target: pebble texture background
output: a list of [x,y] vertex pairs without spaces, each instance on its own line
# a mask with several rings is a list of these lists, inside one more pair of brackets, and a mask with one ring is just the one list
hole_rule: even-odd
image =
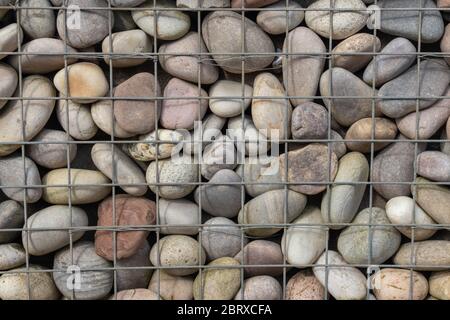
[[[156,0],[157,11],[150,0],[0,0],[0,300],[33,299],[61,299],[176,300],[180,299],[291,300],[388,300],[450,299],[450,1],[442,0],[246,0]],[[367,9],[374,2],[381,9],[378,15]]]

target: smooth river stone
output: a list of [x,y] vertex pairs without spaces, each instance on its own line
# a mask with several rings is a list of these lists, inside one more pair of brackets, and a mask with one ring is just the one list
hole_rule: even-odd
[[[156,206],[155,202],[142,197],[133,197],[125,194],[121,194],[114,197],[110,197],[102,201],[98,208],[98,220],[97,225],[106,227],[113,226],[117,228],[126,228],[130,226],[141,226],[149,228],[149,226],[154,224],[156,220]],[[131,257],[136,253],[143,244],[150,232],[149,230],[141,230],[117,232],[115,238],[112,231],[106,230],[97,230],[95,234],[95,246],[97,254],[108,260],[114,261],[114,255],[118,260]],[[115,249],[117,251],[114,253],[114,241],[116,241]]]
[[201,206],[202,209],[211,215],[218,217],[222,217],[233,218],[238,214],[241,208],[242,187],[240,186],[241,179],[237,173],[229,169],[224,169],[215,173],[206,185],[202,185],[197,188],[194,194],[194,198],[196,203]]
[[[347,227],[339,234],[337,248],[347,262],[351,264],[382,264],[395,254],[400,245],[401,237],[400,233],[393,226],[377,226],[381,225],[391,224],[384,209],[374,207],[367,208],[358,213],[352,223],[358,225]],[[369,246],[369,233],[370,231],[371,243]]]
[[[421,208],[420,208],[411,197],[400,196],[391,199],[387,202],[385,208],[387,216],[392,224],[415,224],[419,226],[422,225],[434,225],[435,221]],[[437,230],[433,228],[415,228],[413,233],[413,228],[405,226],[395,226],[399,231],[407,237],[411,239],[414,233],[414,240],[417,241],[426,240],[436,233]]]
[[199,33],[191,31],[183,37],[177,40],[162,44],[159,48],[160,59],[159,61],[163,70],[175,77],[195,83],[210,84],[215,83],[219,76],[218,69],[215,65],[209,63],[211,57],[206,55],[202,55],[202,62],[196,57],[194,53],[207,53],[208,51],[204,42]]
[[[379,38],[373,35],[366,33],[358,33],[342,41],[332,50],[334,66],[343,68],[351,72],[356,72],[360,70],[364,67],[371,61],[374,56],[369,53],[376,53],[380,51],[381,46],[381,42]],[[358,53],[358,55],[347,55],[352,52]],[[345,53],[345,55],[339,55],[339,53]]]
[[235,295],[234,300],[282,300],[283,290],[278,280],[270,276],[264,275],[249,278],[244,281],[244,287],[239,290]]
[[247,243],[247,237],[243,236],[241,230],[238,225],[230,219],[223,217],[215,217],[206,221],[203,225],[201,235],[198,236],[198,240],[202,245],[205,250],[208,259],[211,260],[217,259],[223,257],[234,257]]
[[300,271],[290,278],[286,286],[286,300],[325,300],[325,289],[311,271],[310,269]]
[[[136,10],[132,11],[132,15],[133,19],[138,26],[148,34],[162,40],[175,40],[185,35],[189,31],[191,24],[189,15],[181,11],[174,11],[166,10],[157,12],[156,24],[154,20],[153,0],[148,0],[138,8],[149,8],[146,10]],[[166,9],[175,8],[175,2],[170,0],[156,0],[156,8],[164,8]],[[157,31],[154,30],[155,25]]]
[[108,8],[107,0],[69,0],[64,2],[66,6],[78,6],[80,9],[79,19],[80,19],[78,28],[73,27],[66,30],[65,22],[70,23],[71,16],[65,13],[65,10],[59,10],[57,18],[57,28],[59,36],[63,40],[67,39],[67,43],[72,47],[80,49],[87,48],[100,42],[109,34],[109,30],[114,24],[113,14],[110,21],[108,10],[87,10],[83,8]]
[[278,143],[274,142],[267,141],[267,137],[262,134],[255,126],[252,120],[252,117],[248,115],[244,115],[244,119],[242,121],[242,116],[237,116],[233,118],[230,118],[228,122],[227,135],[235,141],[236,141],[236,147],[238,148],[238,152],[243,153],[245,152],[245,155],[251,157],[258,157],[262,155],[266,155],[271,146],[271,143]]
[[[55,251],[68,245],[71,241],[74,242],[78,240],[83,236],[85,232],[81,230],[77,231],[72,231],[70,237],[68,230],[70,227],[79,228],[88,226],[88,217],[86,213],[83,209],[76,207],[72,207],[60,205],[54,206],[50,206],[39,211],[30,216],[25,223],[24,228],[29,228],[31,231],[22,231],[22,242],[24,247],[28,247],[29,254],[36,256],[42,256]],[[48,230],[44,231],[40,230],[32,231],[34,229],[62,229],[60,230]]]
[[91,150],[91,155],[94,165],[106,176],[110,179],[115,178],[120,187],[126,192],[131,195],[138,196],[144,195],[147,191],[146,179],[144,174],[137,164],[124,153],[118,146],[114,146],[114,156],[111,144],[104,144],[98,143],[93,146]]
[[24,159],[20,156],[10,156],[8,157],[0,158],[0,185],[4,186],[1,189],[6,196],[11,199],[19,202],[34,203],[40,199],[43,193],[40,187],[29,188],[15,187],[13,186],[20,186],[41,185],[41,180],[38,168],[34,162],[29,157],[24,157]]
[[[326,184],[322,185],[316,183],[321,182],[327,183],[333,181],[337,172],[338,162],[336,154],[329,152],[327,145],[317,144],[310,144],[303,148],[287,153],[288,160],[285,159],[286,153],[282,154],[279,158],[280,171],[282,176],[282,180],[291,183],[288,187],[289,189],[309,195],[314,195],[326,190]],[[287,163],[287,177],[285,177],[285,167]],[[309,182],[313,182],[313,185],[307,184]],[[297,185],[296,183],[302,183]]]
[[[381,115],[376,103],[371,99],[355,98],[344,98],[349,96],[366,97],[377,97],[377,91],[374,90],[354,74],[342,68],[333,68],[331,73],[329,69],[323,73],[320,80],[320,92],[323,97],[323,101],[329,110],[331,109],[333,118],[341,125],[347,127],[359,120],[365,118],[372,117],[373,104],[375,109],[375,116]],[[329,96],[343,97],[336,99],[324,98]],[[330,75],[331,77],[331,89],[330,86]]]
[[366,298],[366,284],[367,280],[363,273],[358,269],[349,265],[339,253],[333,250],[329,250],[323,253],[316,263],[316,264],[323,265],[327,264],[332,265],[337,265],[334,267],[317,266],[313,267],[314,274],[319,281],[323,286],[327,286],[328,292],[337,300],[362,300]]
[[[408,196],[410,193],[410,185],[406,184],[394,184],[391,182],[412,183],[414,178],[415,144],[406,139],[400,135],[397,142],[392,143],[375,156],[372,166],[372,181],[376,183],[373,186],[374,190],[387,200],[399,196]],[[417,148],[417,155],[425,149],[425,144],[418,143]]]
[[[167,129],[185,129],[190,130],[194,128],[194,122],[199,121],[203,118],[208,108],[208,100],[199,98],[209,98],[207,93],[204,89],[199,90],[198,86],[180,79],[172,78],[166,86],[164,90],[164,97],[168,99],[163,100],[162,104],[160,122],[163,127]],[[172,99],[175,97],[180,99]],[[200,99],[192,99],[196,97]]]
[[300,98],[293,97],[289,98],[294,106],[310,101],[314,100],[314,98],[301,98],[304,97],[311,97],[315,96],[319,85],[319,81],[325,64],[325,58],[323,55],[327,50],[323,41],[318,35],[308,28],[304,27],[298,27],[290,32],[283,45],[283,52],[289,53],[289,56],[282,58],[283,79],[287,84],[286,91],[289,96],[296,96]]
[[[102,51],[105,56],[104,59],[105,63],[109,65],[111,57],[113,68],[123,68],[136,66],[144,63],[147,59],[146,57],[138,58],[136,56],[153,53],[153,47],[152,40],[148,37],[146,33],[141,30],[129,30],[112,34],[112,41],[108,35],[102,42]],[[110,41],[112,42],[112,51],[110,45]],[[135,57],[128,57],[133,56]]]
[[[348,223],[352,221],[357,212],[364,194],[369,174],[369,164],[365,156],[358,152],[350,152],[343,156],[339,161],[337,173],[333,182],[338,184],[331,185],[330,190],[323,195],[321,205],[321,210],[324,221],[331,223]],[[341,229],[345,226],[335,225],[331,225],[330,229]],[[339,183],[349,182],[349,184],[341,184]],[[358,184],[352,184],[352,182],[358,182]]]
[[7,244],[0,244],[0,271],[8,270],[14,268],[18,267],[25,264],[26,260],[26,254],[25,250],[21,244],[15,243],[11,243]]
[[[16,90],[18,83],[18,75],[16,71],[9,65],[4,63],[0,63],[0,77],[1,81],[0,86],[0,97],[5,98],[13,96]],[[9,102],[5,99],[0,99],[0,110]]]
[[157,242],[154,244],[150,253],[150,261],[155,266],[160,266],[166,272],[171,275],[178,276],[186,276],[195,273],[199,270],[199,266],[205,264],[206,256],[204,249],[200,246],[199,242],[189,236],[181,235],[169,235],[159,239],[159,250]]
[[46,168],[52,169],[64,167],[74,159],[77,153],[77,146],[75,143],[65,144],[61,142],[73,142],[73,139],[64,132],[64,131],[48,129],[44,129],[32,140],[40,144],[32,144],[27,147],[28,154],[32,160],[33,160],[39,165]]
[[[246,276],[268,275],[276,277],[283,273],[283,267],[277,266],[278,265],[284,265],[284,257],[280,245],[274,242],[266,240],[255,240],[248,243],[234,258],[242,264],[247,265],[243,269]],[[251,265],[258,265],[258,267],[251,267]],[[269,265],[266,267],[263,265]]]
[[437,185],[433,185],[433,182],[421,177],[417,177],[416,181],[417,185],[411,185],[411,191],[416,197],[417,204],[429,214],[437,223],[442,224],[450,224],[450,190],[448,187]]
[[[410,69],[400,76],[388,82],[382,86],[378,92],[380,110],[387,116],[393,118],[398,118],[416,110],[417,104],[417,99],[402,100],[389,98],[398,96],[414,98],[418,95],[418,86],[417,64],[410,68]],[[445,94],[450,83],[450,71],[447,64],[442,60],[429,60],[421,61],[420,66],[420,93],[419,110],[427,108],[436,102],[437,98],[428,98],[426,97],[441,96]]]
[[[291,222],[290,226],[283,234],[281,247],[288,263],[297,267],[314,263],[326,248],[327,236],[327,230],[317,225],[324,223],[319,207],[308,206],[298,218]],[[311,223],[311,227],[307,225]],[[296,226],[297,224],[303,226]]]
[[[305,21],[307,26],[320,35],[326,38],[331,38],[335,40],[339,40],[347,38],[365,27],[368,16],[364,2],[360,0],[337,0],[333,1],[329,0],[318,0],[309,6],[305,16]],[[333,11],[332,20],[330,19],[330,8],[339,9],[351,9],[348,11]],[[332,34],[329,33],[332,29]],[[332,21],[332,26],[330,23]]]
[[[18,38],[22,43],[23,37],[23,33],[21,28],[16,22],[0,28],[0,52],[14,52],[18,47]],[[7,54],[0,54],[0,60],[7,56]],[[0,17],[1,15],[1,10],[0,11]],[[22,49],[23,51],[23,46]]]
[[154,272],[149,285],[149,289],[155,292],[159,292],[160,296],[165,300],[193,300],[193,285],[194,279],[189,276],[184,277],[178,276],[174,276],[169,274],[163,270],[158,270]]
[[328,129],[328,113],[325,107],[322,106],[313,102],[306,102],[299,105],[293,110],[292,115],[292,120],[291,129],[293,138],[298,139],[319,139],[327,137]]
[[[213,58],[220,67],[226,71],[232,73],[247,73],[260,70],[270,65],[275,57],[269,53],[275,53],[274,44],[268,35],[255,23],[246,17],[243,18],[244,23],[242,24],[242,16],[236,12],[230,11],[216,11],[210,13],[203,19],[202,28],[202,35],[206,45]],[[237,55],[230,55],[242,52],[242,41],[245,49],[246,56],[244,65],[242,68],[242,57]],[[242,33],[242,27],[244,27],[245,33],[244,39],[241,39]],[[264,55],[254,56],[250,54],[260,54],[264,52]]]
[[[102,69],[94,63],[86,62],[79,62],[62,69],[58,72],[56,74],[53,80],[55,86],[62,96],[67,96],[74,102],[82,104],[88,104],[96,101],[100,98],[105,96],[108,93],[109,87],[108,81]],[[68,85],[66,82],[66,75],[68,79]],[[69,95],[67,95],[67,88],[69,92]]]
[[[218,80],[209,90],[209,94],[210,98],[219,97],[218,99],[209,99],[209,109],[215,114],[221,117],[226,117],[226,118],[238,116],[246,110],[251,103],[253,88],[246,84],[243,85],[239,82],[227,80]],[[251,98],[241,99],[236,97],[250,97]],[[228,98],[233,97],[235,98]]]
[[159,118],[159,102],[154,100],[120,100],[121,97],[125,97],[144,98],[148,99],[160,95],[159,83],[155,82],[155,77],[149,73],[143,72],[134,75],[116,87],[114,93],[115,102],[114,103],[114,116],[119,126],[128,132],[136,134],[144,134],[155,130],[155,123]]
[[[425,0],[418,3],[408,0],[382,0],[377,3],[381,10],[379,25],[379,30],[384,33],[407,38],[411,40],[418,41],[419,37],[419,27],[421,31],[420,38],[422,43],[433,43],[440,40],[444,32],[444,23],[440,13],[436,8],[435,2],[431,0]],[[418,11],[408,10],[406,9],[418,8],[418,4],[422,10],[420,16]],[[401,9],[403,8],[406,10],[398,10],[392,11],[391,8]],[[422,20],[419,26],[419,19],[423,19]],[[432,10],[423,10],[428,8]]]
[[288,9],[287,14],[288,16],[286,20],[286,10],[268,10],[260,11],[257,16],[256,21],[259,26],[266,32],[270,34],[276,35],[285,33],[287,30],[291,30],[300,25],[303,20],[305,15],[304,11],[298,10],[303,8],[296,2],[289,2],[288,6],[286,2],[280,1],[268,6],[264,9]]
[[[388,140],[395,140],[397,133],[397,127],[395,123],[385,118],[363,118],[351,125],[345,135],[346,144],[347,148],[353,151],[358,151],[364,153],[370,153],[372,149],[372,145],[371,140]],[[390,142],[375,142],[373,145],[373,151],[375,152],[380,150],[387,146]],[[373,133],[373,139],[371,138]],[[364,140],[362,141],[356,141],[358,140]]]
[[9,271],[14,273],[3,274],[0,278],[0,300],[56,300],[60,298],[60,293],[57,288],[56,288],[50,273],[41,271],[46,269],[44,267],[30,264],[28,268],[24,267],[11,270]]
[[432,273],[429,279],[429,291],[432,296],[437,298],[441,300],[450,300],[450,271],[443,271],[439,272],[436,272]]
[[[0,112],[0,156],[5,156],[10,154],[20,148],[20,145],[2,144],[2,142],[11,141],[23,141],[23,128],[25,133],[25,142],[33,139],[43,128],[49,119],[53,111],[55,104],[55,100],[44,100],[40,98],[55,97],[55,90],[51,82],[47,78],[35,75],[27,77],[23,80],[22,88],[22,96],[31,99],[23,100],[23,105],[21,100],[10,101]],[[25,117],[22,122],[22,104]],[[38,98],[41,100],[32,100],[32,98]],[[21,123],[25,125],[16,125]]]
[[20,232],[7,232],[1,231],[3,229],[12,229],[16,228],[20,229],[23,225],[24,219],[24,211],[21,205],[17,202],[13,200],[7,200],[0,203],[0,240],[0,244],[9,242],[15,239]]
[[[450,24],[447,24],[446,28],[445,26],[445,31],[440,43],[440,48],[442,53],[448,54],[450,51]],[[450,58],[449,56],[443,57],[446,61],[448,65],[450,62]]]
[[[195,278],[193,286],[193,295],[195,300],[231,300],[237,293],[240,287],[240,278],[241,270],[235,266],[239,266],[239,262],[232,258],[228,257],[224,257],[212,261],[208,264],[208,268],[203,271],[201,276],[199,275]],[[223,268],[227,266],[236,268]],[[211,268],[214,266],[218,266],[218,268]]]
[[201,160],[201,175],[209,181],[214,175],[217,172],[224,169],[228,169],[233,170],[237,165],[237,157],[238,155],[236,150],[234,141],[226,136],[220,136],[215,139],[215,141],[208,145],[204,149],[203,156]]
[[[128,151],[132,158],[139,161],[152,161],[156,159],[163,159],[171,157],[172,153],[176,153],[179,145],[183,139],[183,134],[175,130],[159,129],[148,134],[139,136],[139,140],[143,142],[127,144]],[[152,143],[158,140],[166,142],[163,143]],[[173,143],[165,143],[169,141]]]
[[427,240],[416,242],[412,245],[408,243],[403,244],[395,255],[393,260],[396,265],[411,265],[411,261],[416,270],[430,271],[441,270],[446,270],[450,262],[450,241],[440,240]]
[[375,273],[370,279],[374,294],[378,300],[421,300],[425,299],[428,293],[428,283],[426,278],[421,273],[405,269],[383,268]]
[[139,288],[135,289],[123,290],[118,292],[114,295],[108,300],[126,300],[124,301],[133,300],[161,300],[157,293],[154,292],[150,290],[142,288]]
[[151,264],[149,260],[150,246],[148,241],[144,241],[137,251],[131,256],[127,258],[121,259],[116,261],[116,266],[120,268],[127,268],[117,270],[117,289],[118,291],[130,289],[141,288],[147,288],[153,271],[151,268],[150,270]]
[[418,155],[417,160],[417,174],[425,178],[435,181],[446,182],[450,181],[450,156],[442,152],[436,151],[425,151]]
[[399,37],[392,40],[381,50],[380,55],[375,56],[373,60],[369,64],[364,71],[363,80],[371,86],[374,82],[376,87],[378,87],[402,74],[405,71],[416,61],[416,57],[414,54],[416,51],[416,47],[407,39]]
[[[177,159],[172,158],[159,160],[157,165],[155,161],[151,162],[146,171],[146,179],[152,192],[160,194],[158,196],[168,199],[177,199],[185,197],[193,191],[197,187],[193,183],[197,182],[199,178],[198,173],[198,165],[194,163],[194,158],[184,155]],[[172,184],[170,185],[160,185],[159,187],[154,183]],[[158,167],[159,174],[158,181],[156,171]]]
[[[245,204],[238,214],[238,224],[261,224],[261,227],[256,227],[246,228],[245,232],[248,236],[259,237],[267,237],[276,233],[283,228],[270,225],[277,224],[289,223],[301,214],[306,205],[307,199],[305,195],[289,190],[273,190],[262,194],[254,198]],[[286,206],[286,218],[285,215],[285,204]],[[286,201],[286,191],[287,193],[287,204]],[[266,227],[263,225],[269,225]]]
[[63,129],[76,140],[88,140],[94,137],[98,131],[98,128],[92,116],[90,106],[88,105],[77,103],[71,100],[68,100],[61,96],[56,105],[56,114],[58,121]]
[[20,7],[26,7],[29,9],[20,9],[19,11],[20,23],[23,30],[31,39],[44,38],[50,38],[54,36],[56,31],[56,27],[55,10],[49,9],[40,9],[43,8],[51,8],[52,6],[49,0],[24,0],[20,2]]
[[163,234],[195,235],[199,233],[199,227],[195,226],[201,224],[201,214],[198,205],[190,200],[184,199],[167,200],[160,198],[159,201],[159,224],[161,225],[160,232]]
[[[21,51],[25,53],[20,56],[21,61],[20,62],[22,73],[27,74],[44,74],[59,70],[65,66],[65,61],[64,57],[65,51],[65,45],[62,40],[50,38],[40,38],[31,41],[25,44],[21,47]],[[76,56],[70,56],[70,54],[76,53],[77,50],[67,45],[67,53],[68,55],[66,60],[68,65],[75,63],[78,60]],[[19,69],[19,55],[15,55],[10,58],[9,62],[14,68]]]
[[[90,109],[91,116],[92,120],[96,126],[109,135],[113,135],[118,138],[130,138],[136,134],[128,132],[120,127],[114,115],[112,115],[113,111],[112,102],[111,100],[100,100],[93,104]],[[114,121],[114,133],[112,123]],[[113,116],[115,120],[112,120]]]
[[52,187],[52,185],[69,185],[69,169],[56,169],[48,172],[42,179],[42,184],[48,186],[43,189],[43,199],[47,202],[53,204],[69,204],[69,199],[73,205],[93,203],[104,199],[111,191],[111,187],[100,185],[103,184],[110,184],[111,182],[108,178],[99,171],[70,168],[70,184],[72,185],[69,196],[69,187]]
[[[442,127],[450,116],[450,99],[445,98],[438,101],[430,107],[417,113],[413,112],[401,118],[396,119],[396,123],[398,128],[401,133],[410,139],[416,139],[416,131],[418,135],[418,139],[429,139]],[[418,130],[416,129],[417,117],[419,117]],[[450,89],[444,95],[450,97]]]
[[[94,244],[91,242],[82,241],[74,244],[72,248],[64,248],[55,255],[54,260],[53,269],[60,270],[64,270],[63,272],[53,271],[53,278],[59,290],[66,298],[78,300],[90,300],[101,299],[108,295],[113,286],[113,279],[114,281],[113,271],[107,270],[91,270],[98,269],[113,268],[112,263],[96,254]],[[80,275],[80,288],[75,287],[72,289],[67,286],[68,281],[73,280],[73,274],[66,272],[68,268],[73,265],[78,266],[81,270]]]
[[222,130],[226,123],[227,119],[218,116],[212,113],[209,113],[203,118],[201,122],[196,122],[194,125],[194,132],[190,131],[190,135],[185,135],[184,139],[188,141],[184,143],[183,151],[187,153],[196,155],[203,152],[203,148],[205,147],[218,138],[222,136]]

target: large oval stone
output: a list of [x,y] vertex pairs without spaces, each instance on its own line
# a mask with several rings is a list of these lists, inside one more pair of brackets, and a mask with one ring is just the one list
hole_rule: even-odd
[[426,278],[421,273],[405,269],[383,268],[375,273],[370,280],[377,300],[421,300],[425,299],[428,293],[428,283]]
[[49,38],[53,37],[56,31],[55,22],[55,10],[43,8],[51,8],[52,6],[49,0],[23,0],[20,4],[21,7],[28,8],[26,9],[20,9],[18,12],[21,26],[23,30],[29,37],[33,39],[42,38]]
[[439,271],[441,272],[436,272],[432,273],[429,279],[429,291],[432,296],[442,300],[450,300],[450,293],[448,289],[450,286],[450,271]]
[[450,263],[450,241],[440,240],[426,240],[422,241],[414,242],[414,244],[408,243],[403,244],[395,255],[393,260],[396,265],[408,265],[413,264],[416,270],[430,271],[439,270],[447,270]]
[[167,200],[160,197],[159,202],[158,214],[159,218],[159,224],[162,225],[160,232],[163,234],[193,235],[199,233],[199,227],[197,227],[201,222],[201,216],[199,206],[195,203],[186,199]]
[[282,292],[283,290],[278,280],[270,276],[263,275],[249,278],[245,280],[243,285],[240,289],[235,295],[234,300],[282,300]]
[[[221,117],[234,117],[244,113],[247,108],[251,103],[251,98],[247,98],[244,100],[235,97],[242,96],[247,97],[252,97],[253,88],[245,83],[242,90],[242,85],[240,82],[227,80],[219,80],[209,89],[209,95],[211,98],[216,97],[221,97],[219,98],[209,100],[209,106],[212,112]],[[234,99],[229,97],[234,97]]]
[[7,244],[0,244],[0,271],[8,270],[14,268],[22,266],[26,263],[26,253],[24,248],[21,244],[15,243],[11,243]]
[[[257,24],[266,32],[270,34],[276,35],[285,33],[287,30],[291,30],[301,24],[304,18],[305,12],[298,9],[302,9],[301,5],[296,2],[289,2],[289,4],[280,1],[266,7],[264,8],[268,10],[260,11],[258,14],[256,20]],[[287,9],[287,19],[286,16],[286,11],[280,9]],[[268,9],[278,9],[272,11]],[[246,3],[250,2],[247,0]]]
[[[16,23],[12,23],[0,29],[0,52],[14,52],[18,47],[18,38],[21,44],[23,38],[23,33],[21,27]],[[7,54],[0,54],[0,60],[7,56]],[[0,18],[1,16],[2,10],[0,10]],[[2,0],[5,1],[10,1],[8,0]]]
[[311,268],[306,270],[300,271],[290,278],[286,286],[286,300],[324,300],[325,296],[325,289],[311,271]]
[[[0,63],[0,80],[1,78],[0,87],[0,96],[5,98],[10,97],[15,93],[17,87],[18,81],[18,75],[16,71],[10,66],[8,64]],[[8,103],[8,100],[0,99],[0,110]]]
[[88,140],[94,137],[98,131],[98,128],[92,116],[90,105],[77,103],[71,100],[67,100],[62,97],[57,101],[56,110],[56,114],[58,121],[63,129],[71,136],[77,140]]
[[[273,267],[273,265],[284,265],[284,257],[280,245],[272,241],[264,240],[253,240],[246,245],[234,258],[244,265],[247,266],[243,268],[246,276],[267,275],[276,277],[283,273],[283,267]],[[258,267],[252,267],[252,265],[258,265]],[[267,267],[263,266],[267,264]]]
[[415,194],[417,203],[439,224],[446,224],[450,223],[450,189],[447,187],[434,184],[430,181],[426,179],[418,176],[416,180],[417,186],[411,185],[411,192]]
[[445,182],[450,181],[450,156],[442,152],[436,151],[425,151],[418,155],[417,160],[417,174],[423,177],[434,181],[438,181]]
[[[0,229],[19,229],[23,226],[24,218],[24,210],[22,206],[17,202],[13,200],[7,200],[0,203]],[[8,232],[4,231],[0,233],[0,244],[9,242],[15,239],[20,232]]]

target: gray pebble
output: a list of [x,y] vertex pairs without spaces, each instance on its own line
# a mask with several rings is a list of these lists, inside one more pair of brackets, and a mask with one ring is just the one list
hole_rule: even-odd
[[15,239],[20,232],[7,232],[1,230],[3,229],[9,229],[20,228],[23,226],[24,218],[24,214],[22,206],[17,202],[13,200],[6,200],[0,204],[0,243],[6,243]]
[[31,7],[31,9],[20,9],[19,12],[21,26],[26,34],[32,39],[43,38],[49,38],[53,37],[56,31],[55,24],[55,17],[54,10],[50,9],[38,9],[41,8],[48,7],[52,7],[51,3],[47,0],[24,0],[19,3],[23,7]]
[[26,254],[25,250],[21,244],[15,243],[10,243],[8,244],[4,244],[0,245],[0,271],[7,270],[18,267],[26,263]]

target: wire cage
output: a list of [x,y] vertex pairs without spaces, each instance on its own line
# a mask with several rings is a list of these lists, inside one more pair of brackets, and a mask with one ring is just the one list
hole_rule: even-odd
[[[450,202],[450,107],[446,102],[450,82],[444,31],[450,5],[449,1],[419,0],[285,0],[275,1],[179,0],[117,1],[109,0],[11,1],[0,1],[0,89],[0,188],[3,192],[0,215],[0,299],[179,299],[450,299],[437,287],[450,284],[449,206]],[[53,25],[51,35],[34,35],[40,31],[26,26],[40,15],[41,23]],[[7,93],[6,70],[14,68],[17,77],[13,92]],[[376,68],[392,59],[390,76],[383,80]],[[220,115],[212,104],[233,105],[235,114]],[[58,39],[58,49],[40,45],[34,42],[43,39]],[[145,31],[145,40],[136,36],[118,34],[132,30]],[[400,38],[414,49],[390,46]],[[10,250],[17,252],[17,263],[7,265]],[[82,38],[89,36],[100,39],[86,46]],[[219,81],[232,87],[213,91]],[[7,215],[14,210],[22,215],[13,219]],[[63,164],[52,166],[51,161],[62,158]],[[91,131],[81,126],[90,121]],[[173,119],[162,120],[168,111]],[[367,40],[353,38],[363,33]],[[131,127],[145,126],[133,132]],[[50,136],[57,129],[59,137]]]

